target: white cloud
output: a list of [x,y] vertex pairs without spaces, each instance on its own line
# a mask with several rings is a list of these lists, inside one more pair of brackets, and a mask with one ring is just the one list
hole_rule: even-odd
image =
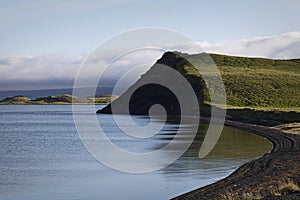
[[0,56],[0,78],[1,82],[6,81],[34,81],[54,79],[73,79],[83,59],[83,56],[66,57],[62,56],[54,55],[34,56],[26,55],[18,55],[16,56]]
[[[74,80],[78,70],[85,57],[84,55],[72,56],[48,55],[37,56],[27,55],[13,55],[11,56],[0,56],[0,79],[2,91],[6,84],[10,84],[14,83],[19,84],[26,84],[32,82],[42,82],[53,83],[61,81],[68,80],[70,85],[70,81]],[[291,32],[283,34],[264,37],[257,37],[234,41],[228,41],[221,43],[210,43],[205,41],[201,42],[192,42],[176,45],[166,45],[166,49],[171,50],[175,50],[190,53],[197,53],[205,51],[215,53],[242,56],[276,58],[288,59],[291,58],[300,58],[300,32]],[[161,56],[162,52],[149,50],[145,50],[140,52],[136,52],[122,57],[111,65],[111,69],[106,72],[107,78],[111,77],[116,78],[133,67],[147,63],[149,66],[153,63]],[[87,79],[92,78],[97,78],[96,76],[100,66],[106,66],[112,55],[111,53],[107,53],[106,57],[101,59],[91,60],[90,66],[89,70],[85,70],[84,75]],[[138,73],[137,77],[132,77],[134,81],[139,75]]]
[[240,40],[214,44],[206,42],[201,42],[199,43],[203,48],[206,52],[225,54],[238,56],[261,57],[283,59],[300,58],[300,32],[290,32],[284,34],[265,37],[256,37],[249,39]]
[[[81,64],[85,61],[83,68],[80,72],[80,77],[88,86],[89,82],[99,79],[100,73],[104,72],[103,80],[110,81],[110,82],[117,79],[129,70],[134,67],[147,64],[147,66],[144,66],[145,71],[164,53],[160,51],[153,51],[146,49],[148,50],[136,51],[129,54],[125,55],[110,63],[113,59],[115,53],[111,52],[106,55],[102,55],[90,57],[88,60],[84,60],[86,56],[81,55],[77,56],[46,55],[38,56],[26,55],[4,56],[0,56],[0,83],[1,85],[0,90],[11,90],[15,87],[16,89],[29,88],[24,85],[32,85],[35,87],[40,84],[47,88],[57,87],[58,83],[62,87],[73,87],[70,84],[75,78],[80,68]],[[137,73],[135,77],[129,77],[127,84],[129,84],[136,80],[141,75]],[[109,69],[105,70],[108,65],[109,65]],[[142,69],[139,73],[143,73]]]
[[187,53],[195,54],[201,52],[205,52],[230,55],[252,57],[261,57],[279,59],[285,59],[300,58],[300,32],[291,32],[278,35],[263,37],[254,37],[249,39],[245,39],[233,41],[227,41],[220,43],[210,43],[206,41],[199,42],[195,41],[179,44],[174,45],[170,44],[165,46],[166,49],[179,51]]

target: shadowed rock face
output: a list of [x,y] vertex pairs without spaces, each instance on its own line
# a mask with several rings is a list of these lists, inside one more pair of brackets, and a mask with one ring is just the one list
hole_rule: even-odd
[[[167,88],[157,84],[147,84],[137,89],[133,94],[130,99],[129,104],[129,110],[130,114],[137,115],[142,115],[146,113],[147,113],[147,115],[149,110],[152,105],[159,104],[163,106],[166,110],[168,114],[175,115],[179,115],[181,114],[180,110],[180,106],[178,101],[175,95]],[[147,101],[144,100],[147,99]]]
[[[124,109],[128,109],[128,105],[129,105],[129,114],[133,115],[148,115],[149,110],[152,105],[158,104],[163,106],[169,115],[181,115],[180,109],[180,105],[175,95],[167,88],[157,84],[148,84],[140,87],[134,91],[129,100],[129,104],[123,105],[122,104],[118,105],[120,101],[116,100],[114,103],[117,108],[114,113],[124,114],[128,114]],[[111,108],[111,104],[102,109],[97,112],[100,113],[105,113],[110,114],[112,113]],[[122,99],[125,96],[121,96]]]
[[[164,66],[167,66],[179,73],[187,80],[197,97],[199,105],[202,105],[204,100],[203,95],[203,82],[198,74],[192,74],[187,71],[196,70],[193,66],[178,53],[166,52],[146,73],[141,76],[139,80],[117,99],[113,103],[108,105],[102,109],[97,111],[97,113],[112,114],[112,113],[116,114],[149,115],[149,110],[152,105],[159,104],[164,107],[168,116],[181,114],[179,102],[188,104],[187,98],[181,98],[187,93],[180,87],[182,80],[179,79],[174,81],[174,77],[169,71],[164,69]],[[167,87],[157,83],[161,81],[169,83],[173,83]],[[175,90],[177,90],[177,94],[174,93]],[[128,111],[128,105],[129,107],[129,114]]]

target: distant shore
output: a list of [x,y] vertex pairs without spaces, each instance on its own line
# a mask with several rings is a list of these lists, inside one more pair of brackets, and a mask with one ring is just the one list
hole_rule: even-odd
[[66,94],[62,94],[64,95],[56,95],[39,97],[34,99],[32,99],[22,95],[20,95],[9,97],[3,98],[5,99],[0,100],[0,105],[56,105],[77,104],[109,104],[119,96],[113,95],[95,95],[95,97],[90,97],[80,98],[72,95]]
[[[229,126],[250,132],[266,138],[272,142],[273,148],[271,152],[267,153],[260,157],[243,165],[226,178],[209,185],[184,194],[174,198],[174,200],[189,199],[267,199],[271,199],[275,198],[274,195],[282,195],[277,191],[284,182],[292,182],[299,186],[300,182],[300,135],[299,133],[300,123],[276,125],[274,126],[264,120],[260,125],[255,124],[250,121],[244,120],[227,119],[225,125]],[[281,199],[300,199],[300,191],[287,191],[285,195]]]

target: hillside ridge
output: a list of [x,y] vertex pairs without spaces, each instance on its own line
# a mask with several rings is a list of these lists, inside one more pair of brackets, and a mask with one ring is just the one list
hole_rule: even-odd
[[[210,100],[207,88],[204,83],[197,69],[186,60],[200,60],[210,64],[209,60],[205,60],[205,56],[209,55],[220,71],[225,86],[227,98],[227,104],[229,107],[266,108],[270,109],[287,108],[300,108],[300,59],[293,59],[287,60],[279,59],[255,58],[231,56],[201,53],[197,54],[189,54],[177,52],[167,52],[144,74],[143,74],[135,84],[144,79],[145,77],[150,76],[151,72],[161,64],[168,65],[183,75],[190,83],[194,89],[199,100],[200,105],[204,103],[210,104]],[[154,94],[157,89],[147,87],[147,90],[140,91],[139,100],[131,101],[130,107],[135,109],[131,114],[148,114],[146,107],[158,100],[157,96],[149,95],[150,92]],[[98,113],[111,113],[111,104],[103,109],[98,111]],[[168,74],[155,74],[163,78],[167,78]],[[173,106],[172,100],[168,99],[165,95],[164,99]],[[124,105],[118,105],[118,100],[114,104],[118,107],[123,109]],[[219,88],[214,88],[217,94]],[[144,100],[142,100],[143,94],[146,95]],[[141,111],[136,112],[137,108]],[[146,104],[144,108],[140,108]],[[151,100],[151,103],[146,102]]]

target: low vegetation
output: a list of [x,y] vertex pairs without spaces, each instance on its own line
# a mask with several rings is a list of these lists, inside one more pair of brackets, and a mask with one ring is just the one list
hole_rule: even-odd
[[300,191],[300,187],[293,181],[290,179],[286,179],[288,180],[281,180],[271,192],[271,196],[286,196],[290,194],[295,192]]
[[[300,59],[279,60],[260,58],[252,58],[229,56],[224,55],[210,54],[210,56],[220,71],[226,89],[227,111],[228,115],[232,116],[245,117],[255,119],[263,119],[284,122],[289,122],[300,121]],[[193,77],[198,80],[201,77],[197,69],[184,61],[179,61],[175,68],[186,76]],[[194,60],[205,60],[206,63],[212,63],[202,54],[190,55],[184,54],[184,56]],[[203,95],[205,104],[212,105],[210,101],[210,96],[204,83],[203,86]],[[216,94],[220,93],[218,87],[213,88]],[[169,61],[163,60],[168,64],[172,64],[172,57]]]
[[221,195],[220,199],[229,200],[238,200],[242,199],[249,200],[272,199],[274,199],[277,197],[282,197],[282,199],[289,199],[291,198],[296,199],[297,197],[295,193],[300,192],[300,188],[293,180],[289,179],[284,179],[280,181],[275,185],[270,187],[269,191],[265,191],[263,192],[258,189],[257,188],[252,191],[234,191],[230,189],[226,190],[225,194]]
[[[261,58],[254,58],[230,56],[213,54],[208,55],[203,53],[191,55],[186,54],[182,54],[185,59],[179,59],[181,53],[177,52],[177,54],[167,52],[158,62],[165,64],[174,68],[186,77],[194,77],[195,80],[200,78],[199,70],[195,69],[201,66],[215,64],[220,71],[226,90],[227,105],[232,108],[250,108],[264,110],[268,109],[293,110],[299,110],[300,106],[300,59],[281,60]],[[204,102],[210,102],[209,93],[203,81]],[[202,63],[198,66],[192,66],[187,60],[193,60],[193,63]],[[213,89],[216,94],[220,93],[217,85]],[[214,75],[210,76],[213,80]]]
[[[260,109],[276,108],[293,110],[300,107],[300,59],[283,60],[279,60],[260,58],[254,58],[238,57],[212,54],[210,55],[220,70],[226,88],[227,100],[227,105],[235,107],[246,107]],[[208,95],[206,94],[206,100],[209,101]]]

